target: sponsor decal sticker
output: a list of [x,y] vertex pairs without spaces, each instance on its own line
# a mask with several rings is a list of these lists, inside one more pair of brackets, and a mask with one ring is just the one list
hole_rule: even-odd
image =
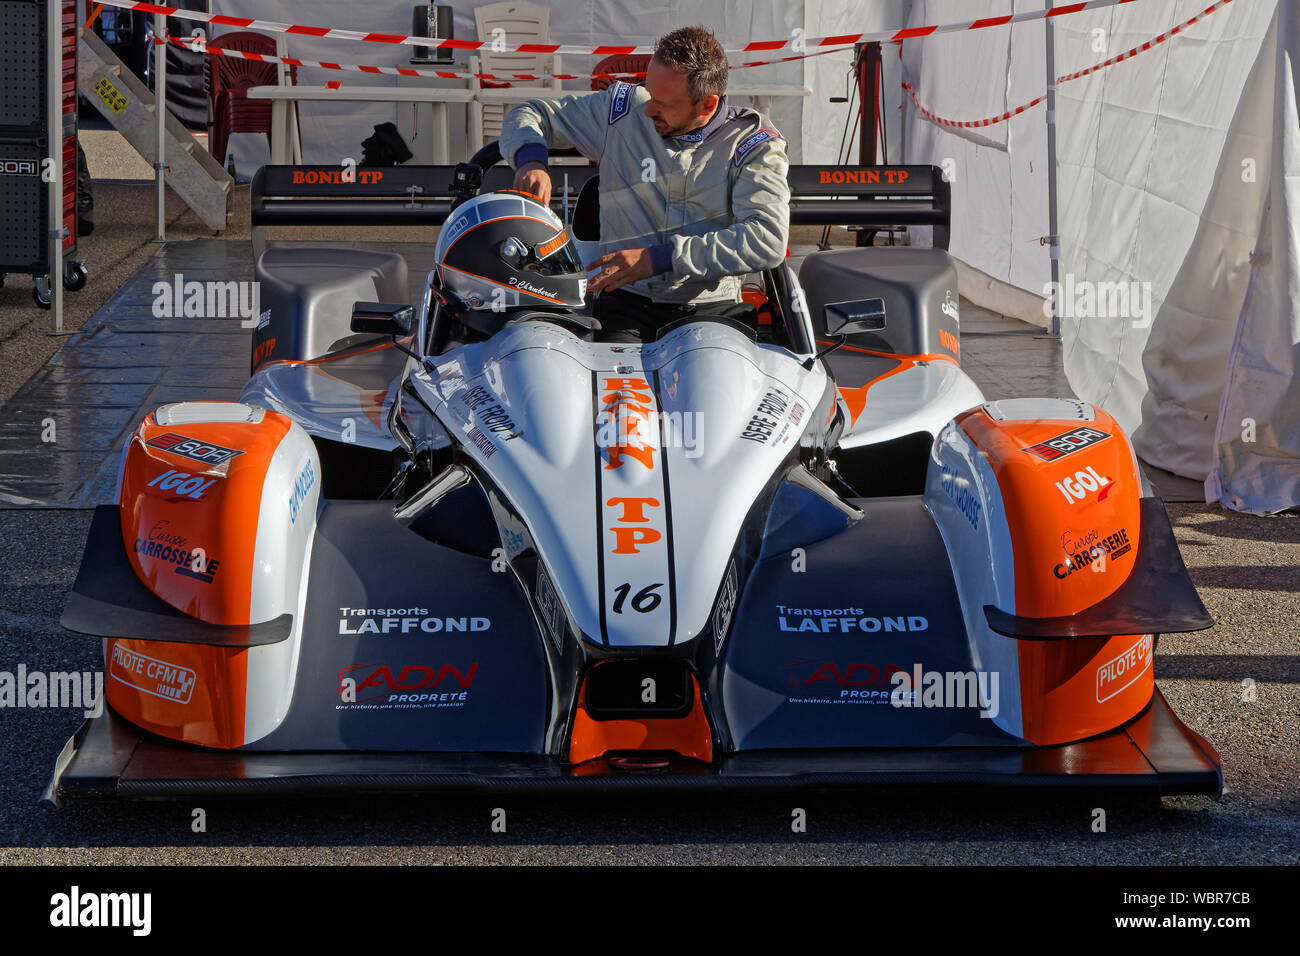
[[375,184],[382,180],[384,176],[383,170],[368,170],[346,169],[338,167],[327,167],[316,169],[299,169],[294,171],[291,178],[293,184],[297,185],[338,184],[336,185]]
[[1056,482],[1056,486],[1061,492],[1068,504],[1072,505],[1087,498],[1090,492],[1099,491],[1096,501],[1105,500],[1113,489],[1112,480],[1097,473],[1092,466],[1075,473],[1075,475]]
[[1043,442],[1020,449],[1044,461],[1054,461],[1080,450],[1110,438],[1110,434],[1090,427],[1080,427],[1050,438]]
[[33,160],[0,159],[0,175],[29,175],[34,176],[38,174],[37,162]]
[[[162,562],[175,564],[174,573],[207,583],[212,583],[221,563],[218,559],[212,558],[201,548],[187,548],[183,546],[186,539],[179,537],[180,544],[170,543],[169,539],[177,539],[174,535],[154,536],[159,526],[155,526],[148,538],[137,538],[134,547],[136,553]],[[159,525],[166,525],[165,521]]]
[[608,517],[621,523],[608,529],[615,539],[615,545],[609,552],[613,554],[628,555],[641,553],[640,546],[656,543],[662,539],[662,532],[656,528],[643,526],[653,520],[644,513],[646,508],[659,509],[662,503],[656,498],[644,497],[611,497],[605,502],[606,508],[619,509],[620,514]]
[[470,443],[474,445],[482,454],[484,458],[489,458],[496,453],[496,445],[476,426],[471,426],[468,431],[467,435]]
[[554,292],[546,289],[514,276],[510,276],[508,280],[510,285],[522,290],[541,297],[553,300],[558,300],[558,295]]
[[735,608],[738,591],[738,575],[735,558],[733,557],[725,574],[713,620],[715,653],[719,653],[726,637]]
[[[644,378],[623,378],[605,377],[601,388],[599,425],[603,419],[617,423],[617,443],[602,446],[603,457],[607,459],[606,470],[621,468],[628,459],[633,459],[652,472],[655,468],[656,436],[650,428],[650,417],[655,410],[649,384]],[[623,520],[640,521],[649,519],[633,517]]]
[[308,493],[314,485],[316,477],[313,463],[309,458],[300,470],[287,500],[288,507],[291,521],[291,525],[295,524],[300,508]]
[[402,608],[357,608],[340,606],[339,634],[348,636],[373,635],[406,635],[414,633],[465,633],[486,631],[491,629],[491,621],[488,617],[472,616],[445,617],[431,616],[427,608],[420,607]]
[[1061,541],[1062,548],[1067,556],[1066,561],[1055,566],[1052,573],[1059,579],[1064,579],[1077,570],[1090,566],[1104,555],[1113,560],[1125,556],[1131,552],[1132,545],[1126,529],[1122,527],[1113,533],[1099,540],[1099,534],[1094,528],[1083,535],[1073,531],[1067,531],[1062,534]]
[[767,444],[784,418],[789,404],[784,392],[779,389],[769,387],[740,436],[741,439],[763,444]]
[[982,511],[982,506],[976,495],[970,488],[970,481],[945,465],[941,469],[940,488],[953,502],[975,531],[979,530]]
[[950,333],[941,329],[939,333],[940,342],[941,346],[951,352],[960,360],[960,342],[958,338]]
[[[340,701],[335,709],[440,709],[464,707],[469,699],[471,688],[480,666],[477,661],[464,668],[450,664],[433,665],[413,664],[395,666],[383,663],[353,663],[345,666],[339,671],[336,693]],[[347,692],[349,687],[356,693],[353,700]]]
[[539,258],[544,259],[548,257],[563,247],[568,241],[567,232],[562,230],[553,237],[539,244],[536,248]]
[[539,561],[535,591],[538,610],[544,622],[548,632],[557,649],[562,652],[563,648],[563,637],[566,629],[564,612],[557,593],[548,573]]
[[941,311],[959,324],[959,316],[958,305],[953,295],[952,290],[946,290],[944,302],[941,307]]
[[[471,223],[471,216],[468,214],[462,214],[450,224],[444,227],[442,236],[444,241],[444,248],[449,248],[452,243],[466,230]],[[477,214],[472,218],[477,222]]]
[[271,337],[259,343],[255,348],[253,362],[254,365],[259,365],[270,358],[275,349],[277,338]]
[[797,657],[786,664],[787,684],[790,695],[787,702],[793,704],[888,704],[891,698],[890,681],[894,673],[903,672],[904,668],[894,664],[880,666],[866,663],[823,661]]
[[870,616],[861,608],[794,608],[776,604],[779,630],[787,632],[810,632],[822,634],[831,634],[917,632],[928,630],[928,619],[919,615],[894,615]]
[[126,649],[119,643],[115,643],[110,660],[110,677],[143,693],[169,700],[181,704],[189,704],[197,675],[193,670]]
[[208,488],[215,483],[216,479],[172,470],[168,470],[160,474],[147,483],[146,487],[155,487],[163,491],[173,491],[176,498],[188,498],[196,500],[202,499]]
[[1143,635],[1130,647],[1118,656],[1100,666],[1096,673],[1096,699],[1099,704],[1117,695],[1142,677],[1152,667],[1154,642],[1151,635]]
[[611,97],[608,125],[611,125],[628,113],[631,105],[633,88],[630,84],[620,81],[615,83],[614,91]]
[[461,401],[474,416],[479,426],[492,433],[495,438],[506,441],[519,437],[520,433],[517,428],[516,424],[493,394],[481,385],[476,385],[459,395]]
[[232,449],[186,437],[176,433],[165,433],[149,439],[146,445],[208,465],[220,465],[239,455],[244,454],[242,450]]
[[746,156],[762,143],[778,135],[773,131],[765,129],[760,129],[740,143],[735,151],[734,165],[738,168],[744,161]]
[[114,114],[119,114],[129,105],[130,101],[111,81],[107,76],[99,78],[92,90]]
[[819,170],[819,183],[824,184],[880,184],[884,182],[892,184],[901,184],[906,182],[911,175],[907,169],[849,169],[835,168]]

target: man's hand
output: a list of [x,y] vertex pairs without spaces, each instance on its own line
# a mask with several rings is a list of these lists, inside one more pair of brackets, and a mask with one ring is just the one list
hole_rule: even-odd
[[526,163],[517,170],[513,185],[514,189],[533,194],[543,205],[549,205],[552,191],[552,181],[546,166],[537,162]]
[[653,272],[650,250],[646,248],[616,251],[598,258],[587,267],[588,272],[596,271],[596,275],[589,281],[588,290],[592,292],[612,291],[634,281],[652,276]]

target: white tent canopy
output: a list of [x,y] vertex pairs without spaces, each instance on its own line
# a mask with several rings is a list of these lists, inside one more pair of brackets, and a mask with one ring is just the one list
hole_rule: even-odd
[[[1287,87],[1274,68],[1300,46],[1273,24],[1276,2],[1231,2],[1162,44],[1058,88],[1058,184],[1063,355],[1066,374],[1079,396],[1103,407],[1121,421],[1145,460],[1183,476],[1204,480],[1215,468],[1249,475],[1206,486],[1209,498],[1246,511],[1270,512],[1300,505],[1300,409],[1293,386],[1299,307],[1294,270],[1296,179],[1278,171],[1297,123],[1283,108]],[[1050,260],[1040,239],[1047,234],[1046,117],[1042,106],[994,126],[972,131],[951,130],[921,115],[908,100],[906,161],[952,162],[955,171],[953,253],[981,274],[982,283],[963,283],[963,293],[1046,326],[1046,312],[1038,307],[1049,292]],[[932,114],[960,121],[994,116],[1035,98],[1046,90],[1044,27],[1033,23],[991,35],[961,34],[904,43],[904,75]],[[1144,0],[1055,20],[1056,73],[1065,76],[1143,44],[1205,10],[1205,0]],[[1038,2],[918,0],[909,6],[909,25],[1038,8]],[[1274,194],[1271,237],[1291,239],[1282,256],[1256,253],[1270,190]],[[1252,407],[1265,417],[1247,442],[1232,443]],[[1290,204],[1278,201],[1289,187]]]

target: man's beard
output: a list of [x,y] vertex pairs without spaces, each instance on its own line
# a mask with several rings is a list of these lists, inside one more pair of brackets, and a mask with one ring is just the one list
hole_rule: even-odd
[[662,121],[656,119],[654,122],[657,132],[664,137],[678,137],[695,131],[707,124],[702,124],[692,127],[688,123],[676,128],[668,128],[665,123],[661,125]]
[[708,116],[704,118],[696,125],[692,126],[690,121],[676,128],[666,128],[666,124],[661,128],[661,120],[656,117],[653,121],[657,132],[663,137],[678,137],[693,133],[706,127],[716,115],[720,105]]

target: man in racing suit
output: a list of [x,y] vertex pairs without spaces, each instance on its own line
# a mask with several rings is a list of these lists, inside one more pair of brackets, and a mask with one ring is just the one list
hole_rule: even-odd
[[727,62],[721,45],[705,27],[674,30],[658,42],[643,87],[617,82],[602,93],[521,103],[506,116],[500,140],[502,155],[516,170],[515,186],[549,203],[552,185],[547,166],[547,146],[572,147],[600,164],[600,257],[589,265],[596,318],[618,338],[653,339],[659,327],[686,316],[711,314],[751,319],[754,309],[739,302],[742,274],[780,265],[788,246],[789,204],[785,142],[767,118],[752,109],[730,106],[726,101]]

